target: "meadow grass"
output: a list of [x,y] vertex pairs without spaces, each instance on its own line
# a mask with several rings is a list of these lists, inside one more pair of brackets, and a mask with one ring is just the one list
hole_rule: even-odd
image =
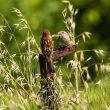
[[[0,39],[0,110],[41,110],[42,108],[43,102],[41,102],[41,97],[39,97],[37,93],[40,91],[40,79],[39,64],[38,57],[39,53],[41,53],[40,47],[36,41],[35,38],[34,34],[32,32],[31,28],[22,13],[18,9],[14,8],[13,7],[13,11],[18,17],[18,23],[13,24],[15,25],[14,30],[11,28],[8,22],[2,14],[1,15],[6,25],[1,25],[0,28],[1,37],[0,38],[3,38],[4,34],[9,33],[8,34],[10,38],[9,40],[14,39],[15,42],[17,46],[18,52],[10,52],[9,49],[4,42]],[[59,109],[62,110],[110,110],[110,83],[109,79],[110,67],[110,63],[104,60],[107,53],[107,52],[104,51],[100,49],[88,49],[84,50],[77,50],[75,54],[71,56],[70,60],[65,60],[65,59],[59,64],[60,60],[56,65],[56,72],[57,76],[56,81],[56,90],[59,96],[57,97],[61,100],[59,100]],[[80,40],[85,43],[85,42],[91,38],[91,33],[87,32],[83,32],[79,35],[75,35],[75,25],[76,27],[75,21],[75,17],[78,13],[78,9],[76,9],[71,5],[69,1],[65,1],[63,2],[67,4],[67,6],[62,13],[64,18],[64,22],[67,29],[67,32],[71,35],[73,39],[73,42],[78,48]],[[19,31],[25,30],[26,32],[26,38],[23,42],[19,44],[16,39],[16,35],[14,32],[15,29]],[[95,78],[93,79],[91,74],[96,74]],[[93,56],[95,56],[95,58],[99,62],[95,62]],[[91,52],[92,52],[91,56],[89,56],[90,51]],[[8,28],[9,32],[5,29]],[[92,67],[92,72],[91,70]]]

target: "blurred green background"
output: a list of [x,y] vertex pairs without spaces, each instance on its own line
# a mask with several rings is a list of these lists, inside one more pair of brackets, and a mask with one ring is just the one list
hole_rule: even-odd
[[[39,44],[40,37],[41,39],[43,29],[47,28],[48,29],[50,30],[51,34],[55,34],[59,31],[62,30],[66,30],[63,20],[62,12],[65,6],[65,4],[63,4],[61,0],[0,0],[0,13],[1,13],[5,16],[9,23],[9,24],[13,30],[13,24],[18,22],[17,16],[10,11],[12,11],[12,7],[18,8],[23,14],[27,20],[36,38],[36,40]],[[110,49],[109,45],[110,41],[110,34],[109,30],[110,20],[110,13],[109,15],[110,9],[110,0],[70,0],[71,3],[74,4],[75,7],[79,9],[79,12],[77,16],[76,17],[76,35],[77,35],[84,31],[88,31],[92,33],[92,37],[90,41],[85,44],[81,44],[79,48],[100,48],[106,50],[104,51],[109,51]],[[8,48],[14,52],[16,49],[16,45],[14,40],[9,41],[9,38],[10,36],[6,34],[4,34],[4,35],[0,37],[6,44]],[[19,44],[24,40],[26,36],[25,32],[21,31],[16,31],[16,39]],[[0,25],[4,25],[4,21],[2,17],[0,17]]]
[[[20,31],[18,27],[16,30],[14,24],[19,23],[19,17],[17,17],[17,14],[12,12],[13,7],[19,9],[28,22],[32,31],[32,32],[35,37],[37,43],[40,44],[40,40],[42,36],[43,29],[49,29],[52,35],[57,33],[59,31],[65,30],[66,32],[66,27],[64,23],[63,24],[63,19],[62,12],[67,4],[62,3],[62,0],[0,0],[0,33],[2,28],[2,26],[8,26],[3,28],[6,30],[0,34],[0,43],[4,42],[6,47],[3,47],[0,45],[0,52],[3,57],[0,63],[1,63],[2,69],[6,70],[6,72],[0,69],[1,74],[0,75],[0,87],[6,88],[10,87],[15,88],[15,91],[18,91],[18,86],[22,87],[25,94],[25,89],[29,91],[29,96],[31,92],[32,96],[33,94],[32,90],[34,90],[36,94],[40,89],[39,66],[37,53],[37,49],[34,47],[35,45],[29,46],[32,43],[28,43],[28,46],[26,44],[24,47],[21,45],[23,41],[26,41],[27,35],[29,30],[24,29]],[[77,50],[92,49],[102,49],[106,51],[110,51],[110,45],[109,47],[110,39],[110,0],[70,0],[71,4],[76,8],[80,9],[76,17],[76,33],[75,31],[76,36],[86,31],[92,33],[91,39],[84,43],[81,38]],[[93,103],[93,105],[96,110],[102,105],[103,106],[110,107],[109,100],[109,87],[108,79],[101,79],[100,71],[103,70],[104,74],[106,73],[104,66],[102,64],[102,70],[99,64],[99,71],[95,71],[95,67],[93,64],[101,62],[103,64],[103,58],[96,57],[96,54],[89,51],[87,55],[83,55],[86,60],[79,61],[81,64],[81,71],[79,70],[80,64],[77,68],[81,76],[78,83],[80,83],[81,89],[83,85],[81,80],[84,75],[86,80],[85,72],[83,67],[88,67],[89,74],[91,77],[92,81],[97,82],[97,80],[100,84],[94,85],[94,83],[89,83],[90,87],[87,98],[87,101],[89,98],[88,105],[90,103],[91,108]],[[72,86],[77,87],[75,76],[74,73],[76,73],[64,65],[68,62],[65,60],[73,59],[72,55],[65,57],[62,63],[60,59],[56,65],[56,72],[59,76],[59,82],[61,81],[58,86],[63,90],[62,87],[66,89],[60,94],[63,94],[69,98],[69,94],[67,95],[68,90],[71,90],[68,92],[73,94],[72,87],[70,81],[74,85]],[[28,107],[27,99],[25,103],[24,97],[25,95],[19,95],[19,92],[17,92],[16,96],[11,93],[6,92],[7,95],[0,95],[0,100],[3,100],[3,107],[7,102],[6,106],[13,106],[13,102],[19,103],[24,107]],[[30,47],[36,53],[31,57]],[[33,107],[34,102],[32,101],[33,104],[30,103],[30,97],[29,99],[29,105]],[[83,107],[84,106],[82,102],[86,102],[81,100],[82,105],[78,104]],[[106,63],[105,66],[109,71],[109,66],[107,68]],[[83,95],[85,98],[85,89]],[[20,69],[21,71],[17,71],[17,66],[19,70]],[[11,105],[10,100],[13,100]],[[78,53],[79,57],[82,56]],[[96,76],[100,76],[97,79]],[[104,58],[104,63],[106,62]],[[18,53],[21,52],[21,55]],[[26,54],[24,54],[26,50]],[[21,96],[23,96],[22,100]],[[64,86],[63,84],[65,81]],[[100,87],[101,82],[102,84]],[[20,52],[19,50],[20,47]],[[4,50],[9,50],[7,51]],[[108,63],[108,58],[107,61]],[[66,91],[67,88],[67,93]],[[35,101],[36,103],[36,98]]]

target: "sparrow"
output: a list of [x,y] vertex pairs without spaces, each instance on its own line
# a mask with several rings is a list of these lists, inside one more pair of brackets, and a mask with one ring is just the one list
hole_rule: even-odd
[[53,49],[54,48],[52,38],[50,33],[46,28],[43,32],[41,40],[41,44],[42,52],[44,56],[46,62],[47,62],[46,66],[49,71],[50,72],[54,73],[55,72],[52,59]]
[[71,44],[72,44],[72,38],[70,34],[64,31],[62,31],[58,32],[58,34],[59,38],[58,36],[58,42],[60,47],[65,47]]

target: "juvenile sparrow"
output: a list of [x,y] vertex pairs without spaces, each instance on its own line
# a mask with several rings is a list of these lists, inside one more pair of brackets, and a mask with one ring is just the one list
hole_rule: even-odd
[[59,36],[58,40],[59,46],[64,47],[68,46],[68,45],[72,44],[72,38],[69,33],[68,33],[64,31],[60,31],[59,33],[58,31],[58,36]]
[[49,31],[48,30],[44,30],[43,33],[41,40],[41,44],[42,52],[44,56],[46,61],[47,61],[47,65],[46,63],[47,68],[49,71],[50,72],[54,73],[55,71],[54,70],[52,58],[53,48],[53,43],[52,38]]

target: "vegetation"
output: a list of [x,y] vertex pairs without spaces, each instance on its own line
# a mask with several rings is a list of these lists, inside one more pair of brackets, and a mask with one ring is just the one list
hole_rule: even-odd
[[[89,42],[98,42],[96,41],[91,41],[92,37],[91,32],[83,32],[77,36],[77,28],[76,30],[77,22],[75,20],[76,16],[78,13],[78,9],[75,9],[73,5],[68,1],[64,1],[65,7],[62,13],[64,19],[63,19],[65,26],[65,30],[72,35],[73,41],[76,46],[77,44],[77,49],[76,53],[65,58],[61,59],[55,63],[57,76],[56,83],[56,90],[59,95],[59,106],[60,110],[110,110],[110,84],[109,80],[110,80],[109,76],[110,70],[109,53],[105,51],[109,48],[104,48],[105,50],[94,48],[96,45],[91,48],[87,48]],[[2,13],[1,15],[0,34],[0,92],[0,109],[7,110],[38,110],[42,109],[42,103],[41,101],[42,97],[37,94],[40,90],[40,80],[39,65],[38,56],[41,51],[40,50],[39,42],[40,38],[35,39],[35,35],[33,32],[35,24],[33,23],[33,27],[31,28],[27,20],[18,8],[12,8],[13,17],[15,15],[18,23],[11,23]],[[51,27],[51,22],[45,25],[45,27]],[[56,33],[58,31],[51,28],[52,32]],[[57,42],[57,38],[53,37],[55,41],[55,45]],[[97,22],[98,17],[96,17],[94,22]],[[63,28],[59,26],[59,32]],[[48,10],[45,11],[44,16],[46,15]],[[48,16],[47,19],[51,20]],[[89,25],[86,22],[85,25]],[[12,18],[13,22],[15,19]],[[53,6],[48,5],[51,7]],[[53,3],[54,4],[55,0]]]

